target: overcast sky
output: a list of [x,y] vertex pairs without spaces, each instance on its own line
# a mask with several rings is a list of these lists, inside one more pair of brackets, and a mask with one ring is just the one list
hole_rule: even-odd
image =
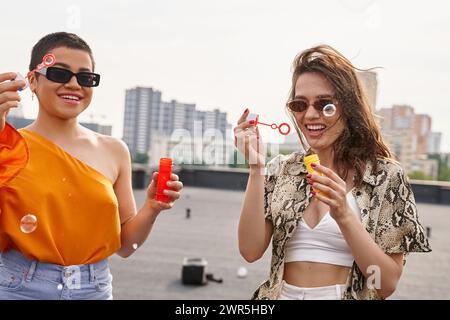
[[[432,130],[443,132],[442,150],[450,151],[450,1],[414,1],[339,0],[333,1],[191,0],[67,1],[46,0],[48,1],[7,1],[2,6],[0,72],[15,71],[26,73],[32,46],[42,37],[49,32],[66,31],[77,33],[89,43],[93,50],[97,65],[96,71],[102,75],[101,85],[95,91],[93,102],[80,120],[93,119],[106,124],[113,124],[113,136],[121,137],[124,105],[125,89],[137,86],[148,86],[162,91],[164,100],[176,99],[181,102],[195,103],[200,110],[220,109],[227,112],[229,122],[234,123],[246,107],[259,114],[261,120],[282,122],[287,120],[283,110],[290,84],[291,61],[299,51],[320,43],[330,44],[347,56],[357,67],[366,68],[378,66],[383,67],[378,72],[378,96],[377,107],[389,107],[393,104],[408,104],[415,108],[416,113],[426,113],[432,116],[433,122]],[[36,116],[37,105],[31,102],[29,91],[24,94],[24,111],[26,116]]]

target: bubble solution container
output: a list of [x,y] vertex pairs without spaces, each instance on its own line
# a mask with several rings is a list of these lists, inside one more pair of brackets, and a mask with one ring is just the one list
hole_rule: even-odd
[[[323,175],[322,173],[318,172],[315,171],[311,166],[312,163],[320,164],[320,162],[319,158],[317,154],[311,154],[313,155],[306,156],[304,159],[304,163],[309,174],[317,173],[319,175]],[[317,192],[315,193],[320,193],[320,191],[316,189],[313,188],[313,191]]]
[[169,190],[171,189],[167,186],[167,182],[171,180],[170,179],[172,171],[172,159],[170,158],[161,158],[160,160],[159,167],[157,185],[156,196],[156,200],[166,203],[170,201],[170,197],[164,194],[163,191],[165,190]]

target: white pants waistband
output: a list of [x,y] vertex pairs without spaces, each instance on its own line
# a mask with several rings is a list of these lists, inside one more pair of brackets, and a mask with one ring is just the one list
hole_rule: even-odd
[[328,286],[307,288],[299,287],[286,283],[283,279],[282,285],[281,292],[279,300],[342,300],[342,296],[346,286],[345,284],[339,284]]

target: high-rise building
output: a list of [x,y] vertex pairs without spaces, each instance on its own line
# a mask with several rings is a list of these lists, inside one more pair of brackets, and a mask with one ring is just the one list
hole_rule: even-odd
[[[161,100],[161,92],[148,88],[139,87],[126,90],[124,129],[123,139],[127,144],[133,157],[139,154],[148,154],[150,163],[155,164],[159,155],[169,156],[171,150],[165,150],[172,148],[176,145],[179,151],[181,149],[183,154],[190,154],[192,159],[197,147],[193,144],[201,144],[200,149],[204,147],[202,136],[207,129],[214,129],[219,131],[223,140],[227,139],[226,134],[227,124],[227,114],[217,109],[210,111],[200,111],[196,110],[196,105],[191,103],[183,103],[173,100],[166,102]],[[183,136],[184,141],[180,141],[180,136]],[[201,139],[197,139],[200,135]],[[174,141],[170,140],[174,137]],[[200,141],[193,141],[196,139]]]
[[214,109],[213,111],[195,111],[195,120],[201,122],[203,131],[210,129],[215,129],[219,130],[224,135],[227,127],[227,113],[222,112],[218,109]]
[[377,76],[376,72],[370,71],[362,71],[357,73],[358,76],[360,80],[361,81],[369,102],[369,104],[373,112],[375,112],[376,108],[377,94]]
[[440,153],[440,141],[441,133],[436,133],[431,131],[432,120],[431,117],[425,114],[415,114],[414,110],[411,106],[403,105],[395,105],[391,108],[381,108],[378,112],[383,137],[390,147],[396,158],[400,161],[407,172],[413,171],[422,168],[426,173],[434,178],[436,177],[435,166],[431,160],[426,158],[428,153]]
[[147,154],[150,146],[151,136],[151,128],[159,128],[159,126],[164,117],[161,106],[161,92],[151,88],[137,87],[133,89],[126,90],[124,120],[123,135],[123,139],[128,146],[131,154],[133,157],[139,154]]
[[432,154],[436,154],[441,153],[441,141],[442,133],[440,132],[430,132],[430,133],[427,140],[427,153]]
[[412,148],[411,153],[416,156],[430,153],[439,153],[440,149],[440,141],[441,133],[433,132],[431,130],[432,124],[432,120],[430,116],[426,114],[415,114],[414,110],[411,106],[403,105],[395,105],[391,108],[383,108],[378,111],[378,113],[381,117],[380,122],[383,132],[389,132],[407,129],[412,129],[413,131],[411,135],[412,142],[411,146]]
[[172,134],[173,131],[179,129],[184,129],[193,132],[193,128],[195,116],[195,104],[181,103],[175,100],[168,102],[160,102],[163,110],[163,118],[161,119],[160,126],[157,130],[164,133],[168,135]]
[[410,171],[414,157],[413,149],[415,142],[413,135],[414,130],[411,128],[403,128],[405,129],[383,130],[382,129],[382,133],[384,140],[387,144],[397,160],[401,163],[403,168],[408,172]]
[[[168,102],[161,101],[161,111],[158,125],[151,127],[151,135],[148,156],[149,154],[149,163],[154,164],[158,163],[160,157],[173,157],[170,153],[172,147],[171,138],[174,133],[177,137],[181,135],[186,138],[195,136],[194,135],[195,104],[181,103],[175,100]],[[191,141],[190,138],[184,147],[186,149],[192,149]],[[192,150],[187,150],[186,153],[192,153]],[[178,144],[185,142],[177,141]]]
[[414,134],[416,138],[416,145],[415,154],[428,154],[428,146],[429,138],[431,134],[431,127],[432,121],[430,116],[425,114],[419,114],[415,115],[415,119]]
[[410,106],[406,105],[395,105],[392,108],[391,130],[406,129],[413,129],[415,126],[415,117],[414,108]]

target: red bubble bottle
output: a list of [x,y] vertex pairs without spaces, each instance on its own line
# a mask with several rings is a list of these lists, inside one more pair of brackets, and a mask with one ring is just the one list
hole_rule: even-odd
[[170,197],[163,193],[164,190],[169,190],[171,189],[167,186],[167,182],[171,180],[170,179],[172,171],[172,159],[170,158],[160,158],[158,177],[157,181],[156,200],[167,203],[170,201]]

